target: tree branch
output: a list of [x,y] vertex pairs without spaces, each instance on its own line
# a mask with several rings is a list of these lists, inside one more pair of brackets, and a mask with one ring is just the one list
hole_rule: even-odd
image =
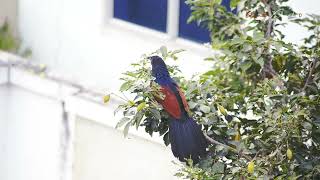
[[313,72],[315,69],[316,65],[318,61],[318,58],[314,58],[312,62],[310,63],[312,64],[307,78],[303,88],[302,87],[302,92],[305,91],[312,78]]
[[205,137],[210,143],[222,146],[226,148],[226,149],[230,149],[230,150],[238,152],[237,151],[236,149],[232,147],[219,142],[215,140],[210,137],[205,133],[203,133]]
[[272,37],[271,36],[271,35],[273,28],[273,17],[272,10],[270,4],[268,4],[265,0],[261,1],[264,3],[267,8],[267,9],[269,16],[267,27],[267,29],[265,33],[265,37],[268,38]]
[[205,137],[210,143],[222,146],[227,149],[239,154],[242,158],[243,157],[249,161],[251,161],[252,158],[244,154],[238,152],[238,150],[232,147],[225,144],[219,142],[210,137],[205,133],[203,133]]
[[[269,18],[267,23],[267,27],[265,33],[265,38],[269,38],[272,37],[273,25],[274,23],[273,18],[273,14],[272,9],[270,5],[271,4],[268,4],[267,0],[262,0],[263,4],[266,6],[268,13]],[[267,55],[266,60],[264,64],[263,71],[263,78],[267,77],[268,78],[272,78],[276,76],[277,74],[272,65],[272,57],[269,55]]]

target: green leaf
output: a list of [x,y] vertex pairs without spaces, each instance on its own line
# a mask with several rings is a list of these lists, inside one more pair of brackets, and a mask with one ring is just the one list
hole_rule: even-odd
[[149,109],[152,114],[155,118],[160,120],[161,118],[161,116],[160,112],[156,109]]
[[215,2],[213,3],[220,4],[222,3],[222,0],[212,0]]
[[132,86],[132,81],[127,81],[121,85],[120,90],[121,92],[126,91]]
[[265,67],[264,66],[264,62],[263,58],[257,58],[259,59],[255,60],[256,63],[260,65],[261,68]]
[[129,72],[129,71],[125,73],[125,75],[133,77],[136,77],[138,75],[132,72]]
[[210,111],[210,107],[205,105],[200,105],[200,110],[205,113],[209,113]]
[[246,71],[247,70],[252,66],[252,62],[248,61],[246,61],[240,64],[240,69],[241,67],[242,71]]
[[213,173],[219,174],[224,172],[224,166],[226,165],[222,164],[224,163],[219,162],[215,163],[212,167],[213,168],[211,168]]
[[161,46],[160,48],[160,52],[161,52],[163,58],[167,57],[168,51],[167,53],[167,48],[165,46]]
[[127,117],[123,117],[117,124],[115,128],[118,128],[122,126],[131,119]]
[[169,136],[169,132],[167,132],[163,137],[164,142],[167,147],[170,143]]
[[137,107],[137,111],[140,111],[145,108],[146,104],[146,102],[144,102],[140,103]]
[[260,31],[254,31],[253,34],[253,39],[256,43],[257,42],[261,40],[264,39],[264,33]]
[[125,127],[123,131],[124,137],[127,137],[128,135],[129,129],[131,125],[131,121],[129,122],[125,125]]
[[174,176],[179,177],[184,177],[184,174],[180,172],[177,173],[176,172]]
[[230,2],[230,6],[232,10],[237,7],[237,6],[240,1],[241,0],[231,0]]
[[130,106],[134,106],[135,104],[135,102],[131,100],[129,100],[128,103]]
[[197,105],[197,103],[191,101],[189,102],[188,103],[188,104],[190,108],[191,109],[195,108]]
[[171,52],[171,55],[173,55],[186,51],[183,49],[177,49],[179,50],[175,50]]
[[218,110],[219,108],[220,113],[226,116],[227,114],[227,113],[224,107],[220,105],[218,105]]
[[207,61],[212,61],[216,60],[212,57],[208,57],[203,60]]
[[136,128],[137,130],[140,125],[142,119],[144,115],[145,114],[141,111],[137,112],[137,113],[134,118],[135,124],[136,124]]

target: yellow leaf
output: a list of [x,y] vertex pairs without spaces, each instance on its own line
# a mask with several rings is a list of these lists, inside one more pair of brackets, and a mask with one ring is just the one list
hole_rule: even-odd
[[287,152],[287,157],[290,161],[292,159],[293,155],[292,151],[290,151],[292,150],[288,148],[286,154]]
[[46,65],[42,64],[41,65],[40,63],[39,68],[44,69],[46,68]]
[[140,111],[145,108],[146,104],[147,103],[144,102],[140,103],[137,107],[137,111]]
[[110,99],[110,94],[107,95],[106,94],[103,98],[103,102],[105,103],[108,103]]
[[218,108],[221,113],[226,116],[227,114],[227,113],[224,107],[220,105],[218,105]]
[[236,141],[240,141],[241,137],[240,133],[238,131],[237,134],[235,136],[234,140]]
[[38,75],[42,78],[45,78],[46,76],[46,74],[42,72],[43,73],[41,73]]
[[135,102],[130,100],[129,102],[128,102],[130,106],[134,106],[135,104]]
[[254,172],[254,168],[255,166],[254,161],[253,161],[249,162],[249,163],[247,167],[247,169],[248,173],[252,174]]

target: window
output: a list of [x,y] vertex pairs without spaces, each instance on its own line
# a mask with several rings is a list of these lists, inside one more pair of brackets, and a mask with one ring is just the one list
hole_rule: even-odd
[[114,0],[114,17],[130,22],[146,27],[154,29],[159,31],[166,32],[167,16],[167,0]]
[[[114,0],[114,17],[123,20],[139,25],[153,29],[163,32],[167,33],[167,16],[168,6],[169,0]],[[185,3],[185,0],[171,0],[177,3],[173,5],[173,9],[179,9],[179,11],[171,12],[168,14],[177,14],[175,17],[179,16],[179,23],[172,25],[177,27],[173,28],[175,32],[173,36],[177,36],[194,41],[201,42],[210,42],[210,34],[208,30],[203,27],[199,27],[196,22],[188,24],[187,21],[191,13],[190,7]],[[222,4],[226,6],[230,12],[230,5],[229,7],[230,0],[222,0]]]
[[[203,27],[199,27],[197,23],[195,22],[189,23],[188,25],[187,21],[191,13],[190,7],[185,3],[185,0],[180,0],[180,4],[179,21],[179,36],[183,38],[199,42],[210,42],[210,35],[209,31],[205,28]],[[223,0],[222,3],[230,12],[230,4],[229,6],[230,0]]]

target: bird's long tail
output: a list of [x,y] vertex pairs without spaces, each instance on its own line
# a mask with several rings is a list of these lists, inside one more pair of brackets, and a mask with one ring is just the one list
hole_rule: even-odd
[[171,148],[174,155],[175,156],[181,161],[185,161],[190,158],[193,160],[193,163],[198,163],[201,157],[205,156],[206,154],[206,149],[208,145],[208,144],[199,125],[191,118],[189,118],[185,120],[172,120],[170,121],[169,130],[169,136],[171,144]]

